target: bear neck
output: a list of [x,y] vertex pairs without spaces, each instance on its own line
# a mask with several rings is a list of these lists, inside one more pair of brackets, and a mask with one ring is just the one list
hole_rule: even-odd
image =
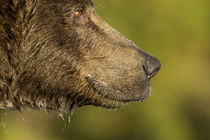
[[14,98],[14,91],[15,81],[21,71],[21,66],[22,62],[21,61],[24,56],[26,49],[24,48],[24,44],[23,40],[27,33],[27,25],[29,21],[28,14],[30,12],[36,1],[37,0],[1,0],[0,3],[0,58],[0,109],[5,109],[9,108],[10,109],[17,108],[15,99]]
[[[30,22],[33,17],[33,13],[36,9],[36,6],[38,2],[37,0],[0,0],[0,60],[0,109],[21,110],[21,107],[27,106],[31,108],[40,109],[44,108],[47,110],[54,110],[58,112],[64,113],[64,112],[69,114],[82,104],[81,101],[74,101],[74,99],[59,98],[57,102],[57,99],[54,104],[52,99],[51,103],[46,102],[42,101],[39,102],[39,96],[35,97],[32,99],[18,93],[25,91],[19,91],[17,88],[17,82],[24,70],[24,59],[28,52],[29,47],[26,41],[27,36],[30,31],[30,27],[31,23]],[[65,102],[65,107],[60,104]],[[56,103],[60,101],[61,103]]]

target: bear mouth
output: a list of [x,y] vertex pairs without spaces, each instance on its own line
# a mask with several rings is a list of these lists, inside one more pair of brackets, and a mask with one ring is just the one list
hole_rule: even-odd
[[[140,96],[136,97],[125,97],[123,98],[118,95],[120,95],[120,91],[117,91],[110,88],[108,88],[104,86],[95,78],[89,75],[90,76],[85,77],[85,79],[87,82],[96,93],[101,95],[105,98],[110,100],[113,101],[117,102],[121,104],[126,104],[132,102],[141,102],[141,103],[149,97],[151,93],[151,89],[150,84],[147,84],[147,85],[142,92]],[[149,79],[148,82],[146,83],[149,83]]]

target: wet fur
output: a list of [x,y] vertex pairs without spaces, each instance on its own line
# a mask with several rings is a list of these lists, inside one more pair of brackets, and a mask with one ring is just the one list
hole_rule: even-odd
[[[48,4],[48,8],[53,8],[55,13],[49,13],[47,8],[37,4],[39,2],[35,0],[28,1],[20,0],[4,0],[0,2],[0,78],[0,108],[19,109],[22,107],[27,106],[34,108],[52,109],[61,112],[66,112],[85,104],[90,104],[92,99],[95,98],[95,104],[97,104],[97,100],[103,100],[103,106],[106,106],[106,102],[112,102],[118,106],[121,104],[111,100],[105,99],[99,95],[94,95],[92,90],[89,85],[85,85],[79,82],[78,76],[76,72],[80,69],[79,62],[81,59],[76,50],[77,36],[75,35],[69,40],[66,35],[68,32],[64,27],[66,24],[63,15],[65,13],[59,13],[60,10],[55,9],[62,7],[64,3],[59,3],[59,1],[53,1],[56,3],[49,3],[46,1],[43,3]],[[32,61],[35,56],[38,59],[48,59],[50,58],[57,69],[51,68],[47,63],[37,63]],[[38,75],[32,72],[35,71],[34,66],[38,67],[40,69],[46,68],[45,72]],[[44,54],[39,54],[40,49],[44,46],[54,46],[54,48],[47,48]],[[37,29],[30,33],[28,33],[31,27],[37,23]],[[40,32],[40,40],[34,39],[32,34],[36,34]],[[70,86],[64,84],[70,79],[75,80],[76,83],[72,82]],[[52,21],[50,20],[50,16],[55,17],[55,14],[60,17]],[[68,57],[71,63],[63,61],[62,57]],[[45,18],[39,19],[34,14],[36,12],[40,14],[39,18],[43,16]],[[59,69],[65,69],[67,73],[59,73]],[[62,50],[66,48],[66,54],[63,54],[63,51],[60,51],[62,45]],[[83,95],[82,90],[90,94]],[[49,34],[57,32],[49,38]],[[28,82],[32,83],[30,85],[24,84]],[[75,87],[73,90],[67,87]],[[49,25],[49,22],[53,22],[55,23]],[[25,68],[26,63],[30,64]],[[89,26],[95,26],[89,23]],[[92,95],[91,99],[87,98]],[[95,31],[99,30],[95,27]],[[26,46],[31,42],[30,46]],[[45,57],[38,58],[43,55]],[[71,52],[70,57],[68,52]],[[62,80],[63,82],[57,82]],[[51,73],[53,70],[54,74]],[[60,85],[56,84],[60,83]],[[101,105],[101,103],[97,105]]]
[[[54,110],[63,113],[68,113],[83,105],[89,105],[102,106],[108,108],[114,108],[124,106],[127,101],[142,100],[147,98],[147,93],[141,92],[137,95],[135,91],[142,91],[149,87],[149,83],[146,79],[142,65],[145,54],[138,50],[133,43],[125,38],[120,34],[106,24],[100,21],[94,21],[87,16],[81,16],[80,19],[73,16],[73,11],[78,7],[83,7],[87,12],[83,14],[88,14],[87,5],[93,5],[89,0],[1,0],[0,3],[0,109],[20,109],[26,106],[37,109]],[[111,68],[110,73],[114,73],[123,72],[110,78],[106,70]],[[101,81],[110,82],[110,88],[105,84],[103,85]],[[123,56],[129,56],[128,60],[124,60]],[[123,79],[122,76],[127,74],[129,76]],[[104,25],[103,29],[97,25]],[[142,83],[138,86],[135,86],[136,83]],[[101,65],[102,60],[106,65]],[[115,90],[121,94],[115,94]],[[112,61],[113,57],[113,64],[109,65]],[[95,71],[96,66],[99,71]],[[117,69],[118,63],[121,64]],[[118,49],[114,46],[120,46]],[[118,86],[119,82],[123,84]],[[104,73],[100,73],[103,69]],[[134,79],[136,76],[138,79]],[[113,35],[116,37],[111,37]]]

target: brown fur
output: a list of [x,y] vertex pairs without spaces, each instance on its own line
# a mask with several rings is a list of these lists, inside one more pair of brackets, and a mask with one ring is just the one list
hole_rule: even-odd
[[[145,60],[149,55],[139,50],[134,44],[112,28],[94,13],[92,2],[88,0],[1,0],[0,3],[0,108],[5,109],[19,109],[22,107],[27,106],[34,108],[52,110],[58,111],[62,113],[71,111],[83,105],[93,105],[111,108],[119,107],[131,101],[143,100],[149,96],[149,81],[142,66]],[[79,10],[83,14],[78,17],[73,13]]]

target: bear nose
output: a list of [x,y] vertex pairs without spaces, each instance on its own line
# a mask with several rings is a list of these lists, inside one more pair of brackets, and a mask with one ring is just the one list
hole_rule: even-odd
[[144,67],[144,69],[148,77],[151,78],[156,75],[159,70],[160,70],[161,64],[159,60],[154,57],[150,55],[149,54],[146,58],[146,61],[143,67]]

